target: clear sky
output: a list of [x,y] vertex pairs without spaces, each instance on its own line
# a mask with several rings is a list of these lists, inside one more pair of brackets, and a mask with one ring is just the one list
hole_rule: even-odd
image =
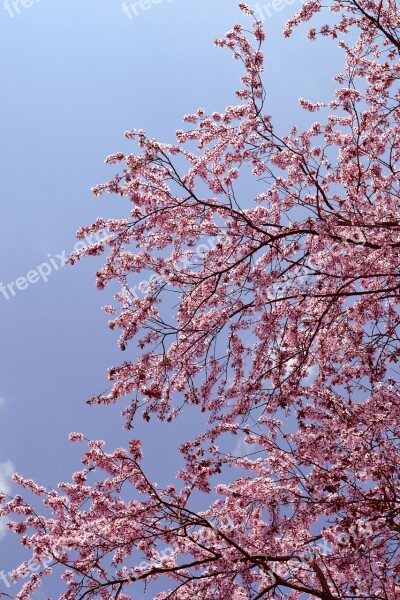
[[[113,170],[102,163],[107,154],[131,149],[122,132],[133,127],[142,128],[158,139],[172,142],[175,130],[182,127],[181,116],[203,106],[211,112],[237,102],[234,94],[241,71],[227,50],[215,48],[212,42],[243,18],[235,0],[146,0],[123,4],[120,0],[21,0],[7,3],[0,0],[0,64],[3,88],[0,97],[1,156],[0,165],[0,281],[5,285],[0,293],[0,488],[17,491],[8,479],[13,469],[41,484],[54,487],[60,481],[69,481],[72,472],[80,468],[81,447],[67,441],[69,431],[80,431],[95,439],[105,439],[111,448],[123,445],[129,435],[122,431],[121,405],[114,408],[88,407],[84,401],[107,386],[106,368],[122,361],[114,333],[107,328],[107,316],[99,309],[110,299],[96,290],[94,274],[100,261],[90,258],[74,267],[60,265],[73,247],[75,230],[99,216],[128,215],[128,203],[108,196],[98,199],[91,196],[90,187],[111,177]],[[283,23],[301,6],[299,0],[270,3],[262,1],[267,39],[264,50],[266,58],[267,111],[283,131],[299,120],[298,97],[317,100],[329,98],[331,80],[341,56],[332,53],[333,45],[307,42],[304,27],[289,41],[282,36]],[[172,479],[176,470],[175,450],[178,438],[189,439],[200,426],[197,413],[189,411],[184,419],[170,425],[140,423],[135,437],[142,436],[149,475],[162,484]],[[0,570],[9,571],[29,556],[19,548],[19,540],[0,528]],[[0,580],[0,590],[15,596],[19,586],[6,587]],[[40,278],[30,275],[31,283],[25,277],[42,264]],[[51,583],[43,588],[45,595],[55,594]]]

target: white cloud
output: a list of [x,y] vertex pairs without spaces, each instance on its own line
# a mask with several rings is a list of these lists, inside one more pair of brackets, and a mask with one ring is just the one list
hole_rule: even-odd
[[0,396],[0,409],[4,407],[5,405],[5,400],[4,398]]
[[309,386],[313,385],[313,384],[318,373],[318,369],[317,365],[312,365],[310,369],[309,370],[308,374],[302,381],[303,384]]
[[0,517],[0,540],[2,540],[4,538],[8,531],[7,522],[9,520],[5,517]]
[[9,494],[11,490],[11,477],[15,471],[15,467],[13,463],[8,460],[8,461],[0,463],[0,492],[7,494]]
[[[0,464],[0,491],[8,495],[11,491],[11,478],[15,470],[14,464],[10,461],[6,461],[1,463]],[[8,518],[0,518],[0,540],[4,538],[8,530],[7,525]]]
[[252,446],[245,441],[246,440],[246,436],[240,436],[237,441],[236,444],[235,448],[232,453],[232,456],[239,458],[247,455],[251,450]]

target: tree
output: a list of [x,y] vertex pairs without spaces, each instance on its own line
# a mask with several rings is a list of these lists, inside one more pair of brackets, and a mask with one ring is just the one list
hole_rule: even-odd
[[[393,0],[332,0],[328,24],[308,32],[311,40],[324,35],[345,52],[344,72],[337,75],[335,98],[328,104],[300,99],[305,110],[322,113],[321,119],[300,133],[297,127],[280,136],[264,111],[262,24],[246,4],[239,5],[254,27],[249,33],[238,24],[215,44],[230,49],[244,67],[238,105],[208,116],[203,109],[184,117],[188,128],[177,132],[177,144],[161,144],[140,130],[125,133],[139,145],[137,154],[109,156],[108,164],[126,163],[120,174],[93,189],[95,195],[109,192],[130,199],[132,213],[125,219],[101,220],[79,230],[78,237],[97,232],[106,238],[71,257],[71,263],[87,254],[108,253],[104,267],[96,274],[99,289],[118,281],[117,305],[104,307],[112,316],[109,327],[119,329],[121,351],[135,340],[141,350],[139,358],[109,369],[110,391],[92,398],[91,403],[112,403],[127,396],[130,404],[124,413],[128,430],[141,410],[144,418],[176,419],[189,403],[207,415],[209,427],[201,436],[182,445],[185,468],[179,472],[180,483],[161,489],[141,469],[141,441],[133,439],[128,448],[107,453],[101,441],[92,441],[72,482],[60,484],[60,492],[49,491],[17,475],[17,482],[42,497],[50,516],[41,515],[21,496],[3,500],[2,515],[18,515],[9,525],[33,551],[37,564],[50,554],[53,565],[63,565],[66,590],[59,598],[137,598],[143,587],[158,578],[166,584],[156,600],[302,598],[392,600],[400,597],[399,574],[400,491],[399,482],[399,279],[400,213],[399,209],[400,103],[400,9]],[[317,0],[311,0],[286,24],[285,35],[326,8]],[[250,450],[240,458],[223,450],[226,439],[243,434]],[[18,598],[29,598],[52,568],[47,564],[26,582]],[[197,490],[217,495],[202,513],[192,509],[191,498]],[[131,286],[132,274],[145,273],[147,279],[139,295]],[[84,435],[75,433],[70,440],[81,441]],[[15,575],[21,579],[26,564]]]

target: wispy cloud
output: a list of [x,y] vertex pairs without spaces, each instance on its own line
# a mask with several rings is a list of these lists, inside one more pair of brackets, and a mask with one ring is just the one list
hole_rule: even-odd
[[[10,460],[0,463],[0,492],[7,494],[10,494],[11,490],[11,478],[15,470],[15,466]],[[0,540],[4,538],[8,530],[6,523],[8,519],[6,518],[0,518]]]
[[245,441],[247,437],[243,435],[238,438],[235,448],[232,453],[232,456],[237,457],[239,458],[244,456],[250,452],[252,448],[254,449],[254,445],[253,447],[249,444]]

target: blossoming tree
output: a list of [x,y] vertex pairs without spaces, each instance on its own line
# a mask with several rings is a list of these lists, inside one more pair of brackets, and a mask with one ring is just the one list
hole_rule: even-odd
[[[25,497],[3,498],[2,515],[16,515],[10,524],[39,565],[47,555],[53,560],[28,578],[17,598],[30,598],[45,576],[61,566],[65,590],[59,598],[140,598],[145,586],[158,579],[165,591],[154,593],[157,600],[289,599],[318,598],[325,600],[356,599],[393,600],[400,597],[399,379],[397,365],[399,359],[400,141],[400,9],[394,0],[330,0],[327,8],[318,0],[309,0],[286,26],[285,35],[320,11],[330,10],[329,24],[308,30],[311,41],[320,35],[341,48],[345,61],[343,72],[337,75],[335,98],[327,104],[300,99],[303,109],[320,115],[304,132],[295,127],[281,136],[264,110],[262,24],[246,4],[239,5],[254,28],[249,32],[238,24],[215,44],[228,48],[243,65],[239,104],[209,115],[203,109],[184,117],[187,127],[177,132],[177,144],[165,144],[147,138],[143,131],[125,133],[138,147],[137,153],[111,155],[107,163],[125,163],[117,177],[93,189],[95,196],[108,191],[130,199],[131,212],[125,219],[101,220],[79,230],[78,237],[97,232],[106,238],[70,258],[72,263],[85,254],[106,254],[105,266],[96,274],[99,289],[116,280],[120,286],[113,306],[107,306],[111,328],[119,329],[121,351],[137,343],[140,357],[109,369],[110,391],[91,399],[92,403],[113,403],[126,396],[130,404],[123,414],[128,430],[136,418],[173,420],[193,404],[209,418],[206,432],[181,446],[184,465],[175,484],[162,489],[143,472],[140,440],[133,439],[127,448],[108,453],[101,441],[92,441],[73,480],[52,492],[16,474],[15,481],[42,497],[47,513],[40,516]],[[246,452],[238,457],[224,450],[231,436],[245,436]],[[212,498],[203,512],[194,511],[191,498],[198,489]],[[139,296],[131,286],[138,273],[147,278]],[[15,572],[16,580],[26,575],[26,563]],[[72,441],[83,440],[82,434],[71,434]]]

